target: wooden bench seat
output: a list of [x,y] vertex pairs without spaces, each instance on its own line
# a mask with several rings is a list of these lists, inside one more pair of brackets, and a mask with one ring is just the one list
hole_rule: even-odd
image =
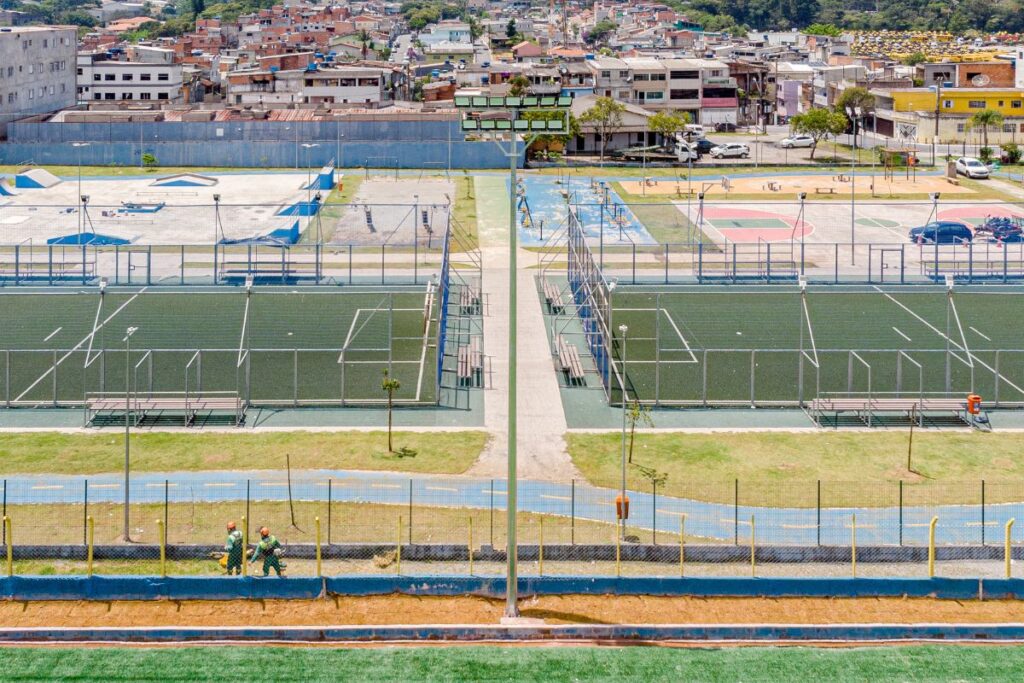
[[815,187],[815,194],[836,194],[836,190],[832,187]]
[[[235,415],[236,425],[241,424],[244,418],[244,410],[238,396],[206,397],[202,396],[176,397],[131,397],[128,409],[132,414],[137,426],[148,414],[158,412],[183,413],[185,426],[190,426],[200,413],[230,413]],[[103,413],[124,413],[126,408],[125,400],[113,394],[100,397],[88,397],[85,404],[87,418],[86,423],[91,422],[93,416]]]
[[551,314],[560,314],[564,312],[565,308],[565,303],[563,299],[560,287],[556,283],[548,282],[546,279],[542,281],[545,302]]
[[571,385],[583,384],[585,379],[583,365],[580,358],[578,349],[572,344],[565,339],[564,335],[558,335],[557,340],[558,359],[560,369],[564,374],[568,383]]
[[812,416],[819,425],[824,414],[854,413],[870,426],[874,413],[900,413],[915,417],[920,422],[924,413],[953,413],[968,424],[974,424],[968,412],[966,400],[962,398],[880,397],[825,397],[812,400],[809,407]]

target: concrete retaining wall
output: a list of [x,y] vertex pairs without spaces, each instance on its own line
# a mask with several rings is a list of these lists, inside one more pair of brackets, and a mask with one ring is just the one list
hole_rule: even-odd
[[[498,577],[444,576],[424,577],[355,575],[351,576],[278,578],[234,577],[59,576],[17,576],[0,578],[0,599],[24,601],[51,600],[217,600],[261,598],[310,599],[328,595],[379,595],[397,593],[416,595],[476,595],[500,598],[505,594],[505,579]],[[536,595],[618,595],[776,597],[928,597],[956,600],[1024,598],[1024,579],[896,578],[888,579],[866,578],[742,578],[720,577],[698,578],[642,577],[520,577],[519,592],[524,597]]]

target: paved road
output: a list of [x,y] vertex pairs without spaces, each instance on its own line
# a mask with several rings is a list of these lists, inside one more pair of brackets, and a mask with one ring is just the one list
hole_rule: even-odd
[[[685,514],[687,535],[749,544],[749,520],[754,516],[758,544],[814,545],[819,542],[824,545],[849,545],[852,516],[856,515],[858,544],[899,544],[902,515],[902,539],[905,544],[926,545],[929,519],[938,515],[937,540],[939,544],[980,543],[982,511],[981,505],[912,506],[898,507],[852,508],[777,508],[711,503],[631,491],[631,526],[676,535]],[[414,505],[504,510],[505,480],[319,469],[293,476],[294,499],[326,501],[330,490],[331,501],[407,505],[411,494]],[[247,491],[252,500],[287,500],[287,479],[284,471],[210,471],[174,473],[143,473],[132,476],[131,489],[133,503],[160,503],[166,497],[172,503],[246,500]],[[583,485],[526,480],[519,483],[520,510],[610,523],[614,521],[614,490]],[[44,475],[10,477],[3,481],[6,504],[83,503],[87,480],[80,476]],[[988,504],[985,508],[985,536],[988,543],[1000,543],[1007,518],[1024,519],[1024,503]],[[88,502],[120,503],[123,499],[123,480],[119,475],[88,476]]]

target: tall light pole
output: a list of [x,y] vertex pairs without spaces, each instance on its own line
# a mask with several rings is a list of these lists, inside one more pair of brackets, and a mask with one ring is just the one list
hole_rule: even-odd
[[130,420],[131,416],[130,395],[130,379],[131,375],[130,366],[130,338],[137,331],[138,327],[127,327],[124,339],[126,352],[125,404],[125,448],[124,471],[124,530],[123,534],[125,542],[130,542],[130,516],[129,512],[130,498],[129,486],[130,466]]
[[[517,518],[517,347],[517,209],[516,202],[517,168],[520,152],[519,142],[521,135],[526,149],[538,135],[545,133],[567,134],[569,129],[568,111],[571,105],[571,98],[566,96],[526,96],[492,97],[456,95],[455,106],[465,112],[460,125],[463,133],[475,139],[489,139],[496,144],[509,162],[509,269],[508,294],[509,314],[508,337],[508,436],[506,516],[507,520],[507,560],[505,617],[518,617]],[[531,119],[523,114],[536,111],[558,112],[561,116],[547,120]]]
[[626,490],[627,424],[627,395],[626,382],[627,340],[628,326],[623,324],[618,328],[622,341],[622,374],[620,380],[621,387],[622,413],[621,458],[621,493],[620,536],[624,541],[626,533],[626,519],[627,499]]
[[82,199],[82,163],[81,148],[91,145],[87,142],[73,142],[71,146],[77,150],[78,172],[78,195],[79,199],[78,222],[78,233],[80,237],[83,230],[83,213],[84,209]]
[[312,166],[311,165],[311,149],[320,146],[316,143],[304,143],[300,146],[306,150],[307,162],[307,211],[312,200],[311,175]]
[[858,124],[864,113],[862,107],[848,106],[847,113],[851,118],[853,125],[853,135],[851,161],[851,172],[850,176],[851,188],[851,217],[850,221],[851,241],[851,265],[855,265],[855,176],[857,153],[857,138]]

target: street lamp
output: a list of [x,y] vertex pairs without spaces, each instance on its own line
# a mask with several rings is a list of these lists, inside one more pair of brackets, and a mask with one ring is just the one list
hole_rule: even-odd
[[307,163],[307,208],[311,201],[311,168],[311,149],[320,146],[316,143],[304,143],[300,146],[306,149]]
[[859,122],[863,117],[865,112],[861,107],[853,106],[847,106],[846,110],[852,121],[853,125],[853,135],[851,161],[851,172],[850,176],[851,188],[851,216],[850,221],[851,243],[851,265],[855,265],[855,176],[857,152],[857,134]]
[[[78,193],[79,197],[82,197],[82,165],[81,148],[84,147],[90,146],[90,143],[86,142],[73,142],[72,147],[78,150],[77,154],[78,168]],[[80,206],[78,213],[78,234],[81,235],[83,223],[83,215],[84,207]]]
[[622,395],[622,424],[621,447],[621,508],[620,520],[621,530],[620,535],[625,541],[627,500],[626,493],[626,467],[627,445],[626,441],[627,425],[627,404],[626,373],[627,351],[627,340],[628,326],[623,324],[618,327],[622,342],[622,373],[620,380]]
[[130,396],[130,379],[131,375],[130,366],[130,340],[133,334],[138,331],[138,327],[133,326],[127,328],[124,340],[126,347],[126,353],[125,402],[125,448],[124,471],[124,530],[123,534],[125,542],[130,542],[130,517],[129,513],[130,497],[129,486],[130,464],[130,419],[131,415]]

